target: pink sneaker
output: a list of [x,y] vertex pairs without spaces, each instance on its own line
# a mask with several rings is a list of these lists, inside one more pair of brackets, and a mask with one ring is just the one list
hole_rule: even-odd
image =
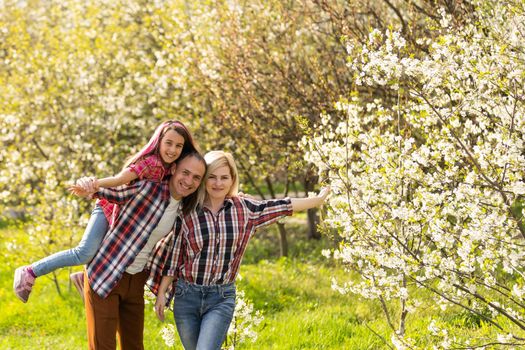
[[16,295],[23,303],[26,303],[28,299],[35,281],[35,279],[28,270],[29,266],[23,266],[15,269],[13,288]]
[[83,293],[84,287],[84,273],[82,272],[78,272],[70,274],[70,279],[73,284],[81,295],[83,302],[84,300],[84,291]]

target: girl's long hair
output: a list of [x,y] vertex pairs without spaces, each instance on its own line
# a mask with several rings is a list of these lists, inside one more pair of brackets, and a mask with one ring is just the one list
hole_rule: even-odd
[[173,130],[184,138],[184,146],[178,159],[184,158],[188,153],[198,152],[198,146],[196,145],[190,132],[184,124],[177,120],[170,120],[162,123],[156,128],[153,135],[145,146],[135,154],[126,160],[123,169],[151,155],[155,154],[159,156],[161,142],[164,136],[169,130]]

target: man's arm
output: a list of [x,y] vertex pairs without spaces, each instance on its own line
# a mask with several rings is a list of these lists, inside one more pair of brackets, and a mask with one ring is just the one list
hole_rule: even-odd
[[118,204],[122,204],[128,201],[140,190],[143,185],[142,180],[128,186],[122,186],[115,188],[101,188],[97,190],[98,187],[94,178],[82,178],[77,181],[77,184],[69,187],[69,191],[74,194],[81,197],[85,197],[105,199],[112,203]]

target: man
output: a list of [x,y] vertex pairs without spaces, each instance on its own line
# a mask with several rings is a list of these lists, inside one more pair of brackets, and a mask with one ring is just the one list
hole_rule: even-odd
[[[175,172],[168,181],[159,182],[139,181],[129,186],[115,189],[101,189],[92,196],[105,199],[120,205],[119,215],[112,228],[105,237],[97,254],[87,266],[84,281],[84,293],[89,345],[89,349],[116,349],[115,336],[118,332],[120,350],[143,349],[144,307],[144,286],[149,275],[147,268],[149,256],[156,243],[171,232],[180,212],[186,213],[195,208],[197,200],[197,189],[202,190],[201,184],[206,170],[206,164],[201,155],[195,152],[178,160]],[[81,188],[85,196],[95,191],[87,180]]]

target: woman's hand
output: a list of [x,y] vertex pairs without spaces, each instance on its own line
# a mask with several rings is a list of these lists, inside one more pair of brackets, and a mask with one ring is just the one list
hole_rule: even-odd
[[160,290],[156,300],[155,307],[155,311],[157,316],[160,321],[164,321],[165,318],[164,313],[165,306],[166,302],[166,299],[164,293],[160,293]]
[[323,204],[330,192],[330,187],[323,187],[317,196],[305,198],[291,198],[292,208],[294,212],[305,210],[316,207],[318,207]]
[[330,194],[331,190],[330,186],[327,186],[322,188],[321,189],[319,193],[318,196],[323,202],[327,197]]

